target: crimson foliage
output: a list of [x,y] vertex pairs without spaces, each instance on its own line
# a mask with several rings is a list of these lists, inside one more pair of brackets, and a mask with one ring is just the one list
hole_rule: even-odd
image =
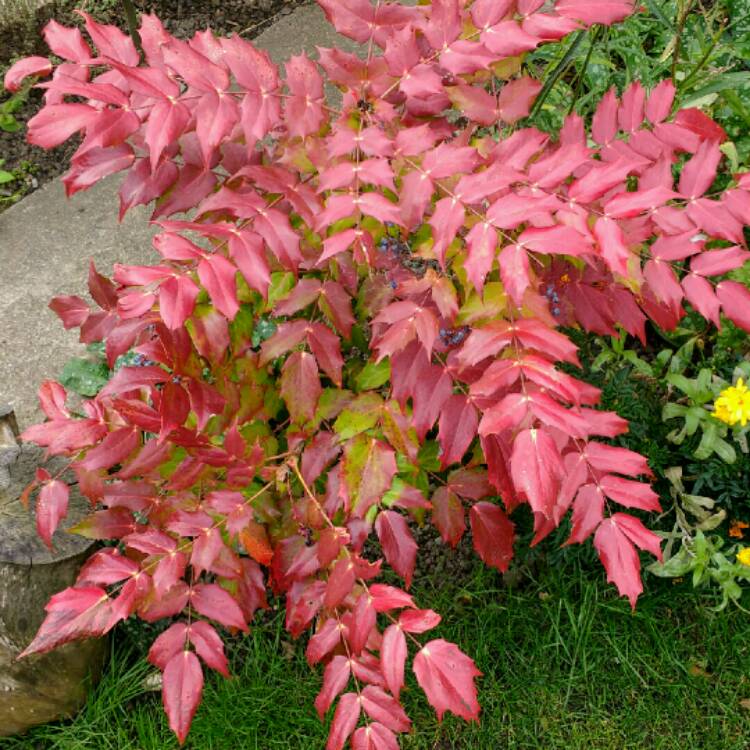
[[[387,562],[409,588],[418,550],[407,518],[433,523],[447,543],[457,545],[469,524],[477,554],[503,572],[514,554],[513,509],[526,502],[534,515],[537,544],[572,511],[571,544],[592,539],[610,579],[633,604],[641,590],[639,548],[660,557],[659,538],[624,509],[659,510],[644,457],[602,441],[627,431],[618,415],[596,409],[600,392],[557,367],[579,362],[563,326],[610,334],[618,325],[644,341],[647,318],[666,329],[679,322],[685,301],[719,326],[721,313],[749,330],[750,292],[734,281],[710,281],[745,262],[743,224],[750,223],[750,175],[738,175],[732,188],[707,197],[721,159],[722,129],[696,109],[672,114],[674,87],[666,80],[648,94],[638,83],[603,98],[588,136],[580,117],[570,115],[556,140],[532,127],[514,128],[528,113],[541,84],[521,72],[524,52],[591,24],[618,22],[633,10],[628,0],[558,0],[552,10],[540,0],[440,0],[414,7],[363,0],[318,0],[336,29],[364,45],[364,57],[322,48],[317,63],[300,54],[286,63],[284,79],[268,56],[237,36],[219,40],[206,30],[186,42],[171,37],[154,16],[144,15],[141,30],[145,62],[126,35],[83,14],[96,55],[79,31],[50,22],[44,35],[59,64],[37,57],[18,62],[5,78],[11,90],[29,75],[47,76],[45,106],[29,124],[29,140],[48,149],[83,133],[64,184],[70,195],[122,170],[121,212],[153,202],[158,262],[150,266],[116,265],[112,281],[91,268],[88,285],[95,307],[76,296],[56,297],[50,306],[86,343],[104,340],[109,364],[134,347],[143,365],[123,367],[99,394],[72,413],[61,385],[45,381],[39,395],[48,421],[25,430],[25,438],[67,457],[93,512],[76,530],[91,538],[120,542],[93,554],[73,587],[52,597],[45,622],[25,654],[44,652],[75,638],[102,635],[125,617],[175,620],[151,647],[150,659],[163,673],[164,704],[173,730],[183,742],[201,697],[204,666],[228,674],[219,627],[242,632],[266,600],[266,586],[286,597],[287,627],[295,638],[312,627],[306,657],[326,666],[316,708],[322,718],[336,702],[327,748],[391,749],[411,723],[398,702],[410,649],[413,672],[435,710],[477,720],[476,666],[455,644],[419,637],[441,621],[402,589],[377,582],[382,562],[364,558],[363,545],[374,529]],[[48,543],[67,508],[68,486],[57,477],[39,474],[38,531]],[[340,107],[325,102],[325,81],[340,89]]]

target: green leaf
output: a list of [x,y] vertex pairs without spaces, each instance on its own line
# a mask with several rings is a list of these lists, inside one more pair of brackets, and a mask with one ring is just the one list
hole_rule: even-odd
[[667,560],[663,563],[655,562],[648,566],[647,570],[658,577],[669,578],[679,577],[683,576],[689,572],[694,564],[694,559],[684,547],[679,552]]
[[16,178],[14,174],[0,169],[0,184],[5,184],[14,181]]
[[22,128],[22,124],[11,114],[0,114],[0,130],[7,132],[19,132]]
[[423,470],[435,472],[440,471],[441,465],[439,458],[440,445],[435,441],[426,441],[421,447],[418,456],[418,461],[419,465]]
[[746,71],[738,71],[736,72],[727,72],[716,76],[712,81],[696,90],[687,98],[681,102],[681,108],[686,108],[695,107],[700,100],[709,95],[729,89],[737,89],[750,84],[750,72]]
[[254,349],[255,348],[259,347],[261,343],[271,337],[277,331],[277,326],[274,321],[266,317],[261,317],[255,324],[252,333],[251,343]]
[[106,363],[83,358],[73,358],[66,363],[58,381],[67,389],[86,397],[93,397],[106,385],[110,377],[110,371]]
[[334,430],[342,440],[347,440],[374,427],[378,422],[383,402],[379,395],[374,393],[364,393],[359,396],[341,411],[334,424]]
[[[249,344],[256,347],[261,343],[261,339],[258,335],[258,344],[255,343],[256,339],[254,331],[254,312],[251,305],[246,304],[241,304],[236,316],[229,325],[230,337],[234,351],[240,351]],[[275,328],[275,324],[266,320],[266,326]]]
[[376,389],[386,383],[390,378],[391,371],[389,359],[386,358],[377,363],[370,362],[366,364],[356,377],[355,381],[358,391],[363,391]]
[[282,298],[289,294],[295,285],[296,281],[293,272],[272,272],[271,279],[268,291],[268,300],[266,306],[266,310],[272,310],[277,302]]

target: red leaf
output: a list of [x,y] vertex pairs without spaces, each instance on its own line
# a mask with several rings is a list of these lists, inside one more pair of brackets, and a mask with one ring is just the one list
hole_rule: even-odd
[[109,279],[98,273],[92,260],[89,265],[88,286],[90,294],[96,303],[104,310],[112,310],[116,308],[118,299],[115,285]]
[[240,541],[248,554],[261,565],[268,566],[273,558],[273,550],[269,542],[265,526],[250,519],[239,533]]
[[376,612],[373,601],[368,595],[364,594],[359,597],[349,620],[349,641],[352,652],[357,655],[361,653],[365,646],[376,624]]
[[595,2],[588,0],[559,0],[555,5],[555,10],[562,16],[583,22],[588,25],[598,23],[609,25],[621,21],[633,12],[634,8],[631,0],[599,0]]
[[704,195],[715,179],[717,167],[723,155],[716,141],[705,140],[700,146],[697,151],[683,167],[679,181],[679,190],[684,198],[692,200]]
[[682,109],[675,115],[674,124],[686,128],[699,136],[702,140],[723,142],[727,140],[727,135],[723,128],[716,123],[699,109],[695,108]]
[[533,103],[542,88],[542,83],[528,76],[522,76],[504,84],[498,99],[498,113],[501,120],[509,124],[515,123],[529,114]]
[[526,496],[533,511],[541,513],[547,518],[551,518],[561,478],[565,473],[556,444],[550,435],[544,430],[530,428],[519,433],[513,444],[513,450],[510,461],[511,475],[516,491]]
[[491,271],[497,245],[497,232],[493,225],[488,222],[479,222],[471,229],[466,237],[467,257],[464,265],[469,281],[481,294],[486,276]]
[[652,473],[645,457],[631,450],[593,441],[586,444],[585,455],[589,463],[599,471],[611,471],[624,474],[633,475],[645,474],[651,477]]
[[598,219],[594,226],[594,232],[603,258],[613,273],[627,276],[628,272],[627,264],[631,255],[625,243],[625,236],[620,226],[613,220],[605,216]]
[[326,746],[326,750],[343,750],[348,739],[354,730],[358,722],[360,714],[360,704],[359,697],[354,693],[346,693],[340,699],[335,711]]
[[440,533],[443,540],[454,547],[458,544],[464,533],[466,528],[463,504],[456,494],[446,487],[439,487],[431,497],[432,508],[432,522]]
[[91,59],[91,51],[85,41],[79,28],[70,28],[63,26],[54,20],[50,20],[42,31],[46,43],[53,53],[64,59],[76,62],[84,62]]
[[401,514],[394,511],[385,510],[380,512],[375,522],[375,527],[387,561],[404,580],[407,588],[410,587],[416,559],[417,547],[406,520]]
[[90,314],[90,309],[88,305],[84,300],[77,296],[71,296],[61,295],[53,298],[48,306],[62,320],[64,328],[67,329],[78,327],[84,323]]
[[633,609],[639,594],[643,591],[640,575],[640,563],[637,551],[629,539],[613,519],[609,518],[601,523],[598,528],[594,540],[594,545],[605,568],[608,582],[615,583],[620,594],[628,597]]
[[643,549],[647,549],[661,560],[660,539],[653,533],[648,531],[638,519],[618,512],[601,523],[594,538],[594,545],[607,572],[607,580],[616,584],[620,594],[628,597],[633,608],[642,589],[640,574],[640,561],[634,544]]
[[125,508],[115,508],[93,512],[73,527],[69,531],[91,539],[101,540],[118,539],[136,531],[137,525],[130,511]]
[[663,121],[670,113],[676,91],[674,84],[671,80],[666,79],[660,82],[651,92],[645,106],[645,115],[652,124],[656,124]]
[[335,655],[327,665],[324,672],[323,685],[314,702],[315,707],[321,719],[322,719],[335,699],[347,685],[351,674],[350,663],[350,659],[343,655]]
[[181,328],[194,311],[196,299],[200,291],[198,286],[188,276],[180,275],[174,275],[164,281],[159,288],[159,310],[161,318],[169,329],[176,330]]
[[497,505],[487,502],[479,502],[472,506],[470,512],[470,520],[474,547],[477,553],[484,562],[502,572],[506,572],[513,556],[514,531],[515,527],[505,514]]
[[327,582],[324,602],[324,606],[329,609],[337,607],[351,592],[356,579],[354,567],[354,563],[347,557],[342,557],[337,560],[329,577]]
[[163,687],[162,694],[164,708],[169,720],[170,727],[182,745],[187,737],[193,717],[201,700],[204,681],[203,674],[198,658],[194,653],[187,651],[182,651],[173,657],[166,666],[163,675]]
[[156,638],[148,652],[148,661],[162,671],[165,670],[169,662],[179,653],[184,651],[186,646],[188,628],[185,622],[176,622]]
[[508,293],[516,305],[520,306],[524,295],[531,282],[529,274],[529,263],[527,251],[518,243],[504,247],[498,257],[502,282]]
[[382,584],[373,584],[370,588],[370,594],[373,600],[373,604],[377,612],[383,612],[405,607],[414,607],[414,603],[412,597],[407,593],[400,589],[390,586]]
[[369,685],[361,692],[361,705],[366,714],[372,719],[381,723],[395,732],[408,732],[411,726],[411,722],[403,709],[394,697],[385,693],[380,687]]
[[165,438],[174,430],[182,426],[188,417],[190,410],[190,399],[187,392],[181,385],[170,380],[165,385],[161,393],[160,411],[161,421],[160,439]]
[[243,231],[231,235],[229,239],[229,249],[232,257],[248,285],[266,298],[271,278],[263,240],[258,234],[248,231]]
[[458,231],[463,225],[465,218],[465,213],[463,204],[455,198],[446,197],[437,202],[434,212],[429,221],[432,229],[434,239],[433,252],[444,269],[445,265],[445,254],[448,247],[456,236]]
[[660,511],[659,497],[648,484],[627,479],[610,474],[606,474],[599,481],[599,486],[609,498],[620,504],[630,508],[635,508],[648,511]]
[[341,387],[341,373],[344,362],[340,349],[340,339],[328,327],[321,323],[310,323],[307,335],[308,343],[320,367],[331,379],[337,386]]
[[603,520],[604,497],[600,489],[595,484],[584,484],[578,491],[573,506],[571,535],[565,544],[581,543],[590,536]]
[[728,280],[720,282],[716,288],[717,296],[721,304],[723,314],[735,324],[744,330],[750,332],[750,290],[745,286],[739,282]]
[[352,737],[352,750],[398,750],[399,747],[397,738],[388,728],[377,722],[373,722],[365,727],[361,727],[356,730]]
[[53,69],[53,65],[47,58],[38,56],[23,58],[15,63],[6,71],[4,79],[4,85],[7,90],[14,92],[19,90],[23,81],[30,76],[44,77],[50,75]]
[[77,580],[78,584],[110,585],[134,576],[139,572],[140,568],[136,562],[119,553],[116,548],[106,548],[95,553],[85,564],[79,573]]
[[197,269],[199,278],[203,286],[208,292],[216,308],[229,320],[233,320],[239,309],[236,286],[236,267],[229,261],[221,255],[209,255],[200,262]]
[[614,88],[610,88],[607,92],[600,100],[592,120],[591,134],[594,141],[601,145],[607,145],[613,141],[616,135],[618,130],[616,117],[618,104],[617,97]]
[[79,462],[81,467],[89,471],[94,471],[100,469],[108,469],[121,462],[137,448],[140,442],[139,433],[136,429],[129,427],[124,427],[109,433],[99,445],[89,450],[83,460]]
[[336,436],[328,431],[318,431],[303,451],[301,462],[301,472],[304,479],[309,484],[315,481],[340,452],[340,447],[337,443]]
[[474,678],[481,675],[473,660],[466,656],[457,646],[442,639],[429,641],[418,653],[413,660],[413,669],[419,683],[424,691],[429,702],[436,711],[439,721],[446,711],[450,711],[468,721],[478,721],[480,708],[478,703]]
[[91,125],[98,116],[97,110],[85,104],[73,103],[62,103],[43,107],[27,124],[27,138],[30,143],[48,149],[59,145],[75,133]]
[[405,632],[414,633],[422,633],[437,627],[442,619],[440,615],[432,610],[405,609],[400,613],[398,624]]
[[400,691],[404,684],[404,670],[407,653],[406,639],[402,628],[396,624],[392,624],[384,632],[380,650],[380,665],[387,687],[398,701]]
[[304,340],[308,329],[308,322],[304,320],[295,320],[280,324],[274,335],[262,343],[259,364],[262,366],[288,352]]
[[445,403],[441,412],[438,437],[441,448],[441,464],[445,467],[453,463],[460,462],[477,433],[478,419],[478,413],[471,401],[461,394],[453,394]]
[[207,666],[217,671],[225,677],[229,678],[228,663],[224,651],[223,643],[216,631],[210,624],[204,621],[196,621],[191,624],[188,631],[188,636],[197,653]]
[[235,600],[227,591],[216,584],[198,584],[191,589],[190,600],[192,605],[198,613],[229,628],[236,628],[244,632],[248,631],[244,616],[239,606]]
[[99,393],[99,397],[114,395],[124,393],[142,388],[164,383],[170,379],[170,374],[165,370],[156,366],[148,366],[144,367],[122,367]]
[[340,283],[333,281],[324,281],[322,289],[319,304],[324,313],[335,327],[344,337],[349,338],[355,320],[351,310],[351,297]]
[[302,424],[313,419],[319,398],[322,392],[317,365],[312,355],[306,352],[297,351],[291,354],[283,366],[280,381],[280,393],[286,404],[292,419],[295,423]]
[[306,658],[310,667],[317,663],[327,655],[337,646],[341,643],[342,633],[343,627],[340,627],[339,622],[332,617],[326,620],[322,628],[319,628],[309,641],[306,650]]
[[40,491],[36,507],[36,524],[39,535],[48,547],[52,549],[52,539],[61,519],[67,516],[69,496],[69,490],[68,485],[58,479],[44,484]]
[[52,597],[45,607],[47,614],[32,642],[17,658],[21,658],[33,654],[44,653],[73,640],[104,635],[112,625],[112,603],[104,589],[97,587],[70,587]]
[[190,562],[195,571],[196,576],[200,576],[204,570],[211,570],[214,562],[224,547],[220,530],[213,528],[209,528],[194,538]]

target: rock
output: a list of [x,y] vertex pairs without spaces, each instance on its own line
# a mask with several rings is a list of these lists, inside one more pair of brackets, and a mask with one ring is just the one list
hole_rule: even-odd
[[[32,640],[45,615],[44,607],[51,596],[72,584],[95,543],[64,531],[88,513],[88,503],[73,490],[68,517],[53,538],[53,551],[48,550],[36,534],[33,512],[23,507],[18,498],[41,462],[41,450],[24,445],[17,461],[10,466],[9,488],[0,491],[0,736],[19,733],[35,725],[73,714],[84,702],[88,688],[98,679],[103,665],[106,643],[103,639],[71,643],[53,652],[16,661],[16,657]],[[51,472],[60,466],[53,461],[44,465]]]

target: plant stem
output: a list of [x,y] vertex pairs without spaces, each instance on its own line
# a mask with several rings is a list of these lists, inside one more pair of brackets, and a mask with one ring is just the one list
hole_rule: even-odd
[[140,55],[143,56],[143,51],[141,39],[138,30],[137,13],[132,1],[133,0],[122,0],[130,35]]
[[678,65],[681,48],[681,40],[683,31],[693,4],[693,0],[687,0],[686,4],[679,3],[678,6],[675,39],[671,71],[671,79],[676,82],[677,65]]
[[726,20],[720,24],[719,28],[713,37],[709,46],[701,58],[696,64],[690,74],[685,78],[681,84],[678,84],[678,88],[682,90],[687,88],[707,62],[717,43],[725,29]]

